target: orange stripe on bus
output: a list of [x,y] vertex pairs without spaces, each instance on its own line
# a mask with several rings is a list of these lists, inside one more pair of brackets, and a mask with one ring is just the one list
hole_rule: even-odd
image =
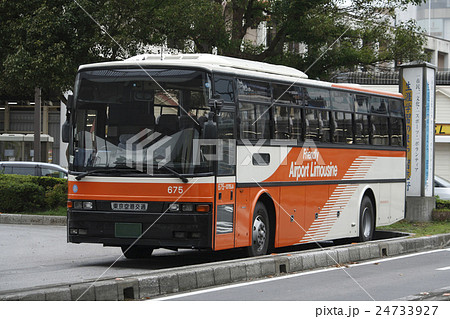
[[[77,181],[69,181],[69,199],[106,200],[133,201],[173,201],[212,202],[214,197],[214,184],[185,184],[181,183],[177,184],[171,183],[147,183],[112,183]],[[76,192],[74,192],[74,185],[76,185]]]

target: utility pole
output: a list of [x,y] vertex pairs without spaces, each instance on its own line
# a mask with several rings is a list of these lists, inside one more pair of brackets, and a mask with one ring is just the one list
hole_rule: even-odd
[[41,160],[41,144],[40,140],[41,130],[41,89],[37,87],[35,89],[35,97],[34,118],[34,161],[36,162],[40,162]]

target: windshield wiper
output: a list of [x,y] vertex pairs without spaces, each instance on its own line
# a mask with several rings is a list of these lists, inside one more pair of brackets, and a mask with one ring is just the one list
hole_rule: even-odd
[[135,169],[129,168],[115,169],[108,168],[110,169],[105,168],[103,169],[98,169],[89,171],[82,173],[75,177],[76,181],[77,179],[78,181],[87,176],[100,173],[113,174],[127,172],[132,172],[130,173],[136,172],[143,173]]
[[185,183],[189,182],[188,181],[188,179],[176,171],[166,166],[162,166],[159,168],[163,168],[165,169],[174,175],[179,178]]

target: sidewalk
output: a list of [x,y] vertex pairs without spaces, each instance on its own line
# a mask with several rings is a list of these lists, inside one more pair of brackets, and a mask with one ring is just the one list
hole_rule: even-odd
[[65,226],[66,224],[67,217],[63,216],[36,215],[12,214],[6,214],[0,213],[0,224],[17,224],[40,225],[50,225]]

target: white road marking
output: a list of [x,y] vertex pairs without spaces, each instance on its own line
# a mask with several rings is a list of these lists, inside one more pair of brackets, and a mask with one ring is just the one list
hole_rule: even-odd
[[344,268],[350,268],[373,264],[377,264],[389,261],[412,257],[433,253],[446,251],[450,253],[450,248],[445,249],[440,249],[429,251],[421,252],[399,256],[395,257],[371,260],[363,263],[354,264],[350,264],[342,267],[334,267],[310,271],[303,272],[299,273],[286,275],[278,277],[266,278],[250,282],[246,282],[235,284],[228,285],[184,293],[157,298],[148,300],[149,301],[161,301],[174,299],[186,297],[201,294],[213,292],[228,289],[235,288],[257,284],[267,282],[288,279],[308,275],[331,271],[338,270]]
[[450,270],[450,266],[446,267],[435,269],[440,271],[443,270],[441,271]]

